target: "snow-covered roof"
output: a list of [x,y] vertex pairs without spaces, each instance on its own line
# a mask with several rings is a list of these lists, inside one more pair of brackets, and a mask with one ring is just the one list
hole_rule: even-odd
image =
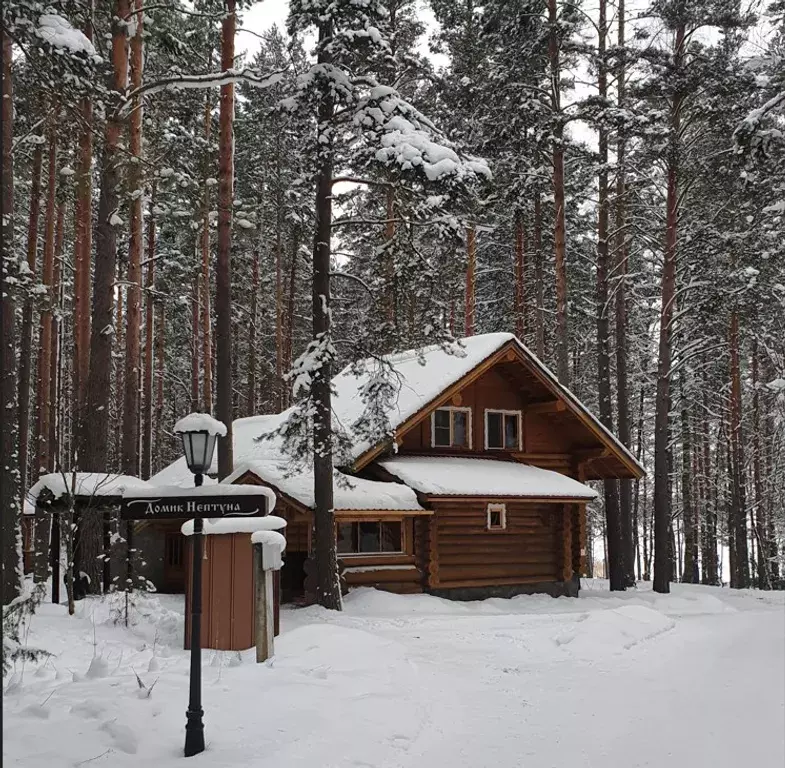
[[28,499],[34,505],[41,492],[45,489],[50,491],[55,498],[71,494],[73,488],[74,496],[91,497],[121,497],[125,491],[135,492],[144,490],[150,487],[148,482],[136,477],[109,473],[67,472],[69,473],[53,473],[41,475],[27,494]]
[[514,462],[454,456],[399,456],[377,462],[385,470],[412,488],[424,494],[438,496],[523,497],[533,498],[582,499],[590,500],[596,497],[595,491],[576,480],[553,471]]
[[[512,343],[574,410],[582,414],[633,467],[643,469],[629,450],[589,412],[586,408],[525,345],[511,333],[492,333],[463,338],[448,351],[436,345],[394,354],[365,361],[357,366],[348,366],[332,379],[334,395],[332,399],[333,423],[343,429],[349,437],[351,461],[355,461],[376,446],[365,436],[358,435],[354,427],[366,409],[362,394],[384,366],[392,366],[398,390],[386,413],[390,428],[394,431],[425,408],[445,391],[506,345]],[[253,465],[253,471],[276,488],[309,507],[313,505],[312,477],[307,473],[285,479],[287,458],[283,453],[280,437],[258,440],[261,435],[272,435],[293,413],[291,408],[279,414],[263,415],[239,419],[233,421],[233,452],[236,469],[245,471]],[[184,458],[180,458],[151,478],[150,483],[157,485],[191,485],[193,481]],[[359,502],[345,499],[346,507],[339,507],[336,484],[336,508],[359,509]],[[209,472],[217,473],[217,454]],[[291,493],[278,483],[285,482]],[[236,472],[230,477],[239,477],[241,473]]]
[[[451,348],[450,353],[437,345],[384,356],[381,361],[365,360],[358,369],[348,365],[332,381],[334,392],[332,403],[334,422],[338,423],[352,436],[352,426],[361,418],[366,406],[362,398],[363,390],[384,365],[392,366],[399,388],[395,401],[386,414],[392,429],[396,429],[442,393],[446,389],[461,379],[508,342],[516,338],[510,333],[494,333],[465,338]],[[352,439],[352,459],[357,458],[374,446],[366,439]]]
[[[334,469],[334,509],[338,511],[365,510],[414,512],[425,512],[418,502],[415,492],[405,485],[393,482],[376,481],[349,476]],[[222,481],[221,485],[233,482],[249,472],[253,473],[279,491],[307,508],[315,507],[314,490],[314,477],[310,470],[301,471],[294,474],[290,473],[287,464],[279,459],[247,462],[241,465],[230,475]]]

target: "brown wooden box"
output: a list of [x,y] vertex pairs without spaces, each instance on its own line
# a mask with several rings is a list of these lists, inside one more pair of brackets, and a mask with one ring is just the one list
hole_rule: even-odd
[[[250,533],[233,533],[229,534],[212,534],[204,536],[204,556],[202,562],[202,620],[201,633],[202,647],[217,650],[245,650],[255,645],[254,628],[254,599],[253,550]],[[192,555],[192,537],[188,536],[186,545],[185,628],[185,649],[190,649]],[[274,584],[275,600],[274,615],[275,635],[279,635],[279,578],[280,572],[276,572]]]

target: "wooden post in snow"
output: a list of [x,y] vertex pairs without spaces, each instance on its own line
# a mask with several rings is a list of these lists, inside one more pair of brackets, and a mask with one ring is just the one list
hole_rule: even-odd
[[274,656],[274,610],[275,606],[274,591],[275,572],[283,566],[281,556],[286,544],[284,536],[279,531],[262,531],[252,533],[254,580],[254,614],[256,649],[256,660],[258,664]]

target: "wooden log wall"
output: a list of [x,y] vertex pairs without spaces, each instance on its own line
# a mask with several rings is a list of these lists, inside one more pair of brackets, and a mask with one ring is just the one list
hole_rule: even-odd
[[433,588],[504,585],[559,581],[563,580],[565,545],[571,554],[572,539],[565,544],[562,537],[564,522],[564,505],[506,500],[507,528],[500,531],[487,531],[486,526],[486,505],[491,499],[478,499],[470,501],[440,501],[432,503],[436,513],[431,520],[430,538],[431,542],[428,585]]

